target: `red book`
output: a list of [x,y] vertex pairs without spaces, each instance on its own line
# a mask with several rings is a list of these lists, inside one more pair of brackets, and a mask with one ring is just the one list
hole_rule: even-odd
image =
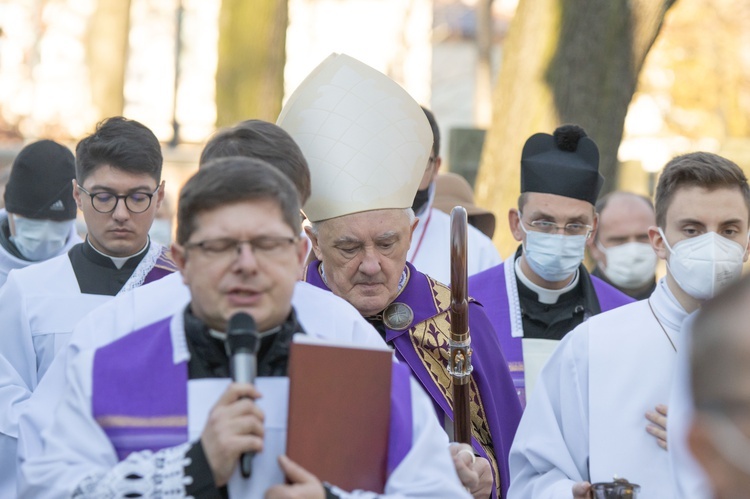
[[383,494],[385,488],[390,418],[390,400],[392,353],[387,350],[374,350],[322,344],[296,342],[292,344],[288,371],[290,382],[287,446],[287,455],[321,480],[348,491],[359,489]]

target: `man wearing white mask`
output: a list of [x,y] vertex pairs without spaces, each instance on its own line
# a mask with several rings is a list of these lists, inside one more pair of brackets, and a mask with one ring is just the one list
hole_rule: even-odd
[[611,284],[621,291],[637,300],[648,298],[654,290],[656,285],[655,273],[657,257],[649,242],[648,228],[656,224],[653,204],[648,198],[629,192],[617,191],[608,194],[597,201],[596,207],[599,223],[597,231],[588,242],[588,250],[597,264],[591,274]]
[[650,242],[658,257],[667,261],[667,273],[649,298],[597,316],[578,327],[563,340],[542,371],[535,393],[530,399],[511,450],[511,498],[542,497],[591,498],[591,482],[610,482],[615,474],[641,485],[641,497],[668,498],[677,496],[670,474],[669,457],[652,435],[662,438],[664,433],[652,426],[645,427],[644,415],[653,421],[653,408],[668,401],[678,350],[683,344],[682,321],[705,301],[740,276],[743,263],[747,259],[750,192],[746,177],[737,165],[726,159],[710,153],[697,152],[673,158],[664,168],[656,192],[656,226],[649,229]]
[[4,284],[9,272],[65,253],[74,245],[81,242],[75,231],[76,206],[72,191],[72,181],[75,177],[75,162],[73,154],[68,148],[50,140],[42,140],[28,145],[21,150],[13,163],[4,195],[6,209],[0,212],[0,285]]
[[524,405],[542,366],[558,343],[567,333],[592,316],[630,302],[631,298],[599,279],[590,275],[582,264],[586,242],[596,230],[597,220],[593,207],[604,179],[598,172],[599,155],[597,146],[579,126],[565,125],[555,130],[554,135],[539,133],[529,138],[524,146],[521,161],[521,195],[518,201],[518,209],[509,210],[509,222],[514,238],[521,243],[519,250],[502,264],[471,277],[469,281],[469,294],[483,305],[498,335],[520,399]]

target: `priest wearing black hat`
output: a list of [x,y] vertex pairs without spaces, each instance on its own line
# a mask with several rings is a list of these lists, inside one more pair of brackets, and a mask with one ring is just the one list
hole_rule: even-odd
[[594,205],[604,180],[598,170],[599,160],[598,148],[581,127],[574,125],[565,125],[556,129],[553,135],[538,133],[529,138],[523,148],[521,162],[521,192],[517,208],[509,211],[509,222],[514,238],[522,244],[504,263],[471,277],[469,281],[469,294],[482,304],[497,332],[521,401],[524,405],[542,366],[557,344],[566,334],[591,316],[630,302],[631,298],[599,279],[590,275],[582,264],[587,240],[596,229],[597,221]]
[[75,177],[75,165],[73,153],[66,147],[50,140],[42,140],[28,145],[21,150],[13,162],[4,195],[5,210],[0,211],[0,286],[6,281],[9,272],[65,253],[74,245],[81,242],[75,230],[76,206],[72,191],[72,181]]

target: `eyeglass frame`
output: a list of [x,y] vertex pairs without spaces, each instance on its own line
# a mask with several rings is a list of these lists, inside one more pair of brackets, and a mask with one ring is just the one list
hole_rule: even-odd
[[[76,185],[78,189],[90,197],[92,208],[99,213],[106,214],[113,213],[117,208],[120,199],[123,199],[127,210],[134,214],[140,214],[146,212],[151,206],[154,197],[162,186],[164,182],[161,182],[152,193],[140,192],[133,192],[129,194],[121,195],[116,194],[106,191],[102,191],[91,193],[80,185]],[[136,194],[139,194],[148,197],[148,204],[142,211],[135,211],[130,208],[127,201],[129,197]],[[112,209],[105,211],[98,209],[94,201],[96,197],[101,194],[107,194],[114,197],[116,200]]]
[[[574,236],[579,236],[584,235],[588,240],[593,230],[593,225],[576,223],[569,223],[563,226],[561,226],[553,222],[546,220],[534,220],[530,222],[525,222],[522,217],[522,213],[518,211],[519,220],[522,224],[526,224],[534,229],[535,232],[550,234],[558,234],[561,230],[565,235]],[[571,233],[568,227],[571,226],[580,226],[586,229],[586,233]],[[540,223],[547,224],[550,228],[550,230],[545,230],[537,225]]]
[[[277,254],[275,250],[285,249],[291,246],[300,240],[300,237],[284,236],[259,236],[252,239],[248,239],[242,240],[229,237],[216,238],[193,242],[187,242],[181,246],[187,251],[194,249],[198,249],[206,256],[220,257],[226,254],[227,256],[231,255],[231,249],[235,252],[234,258],[241,254],[241,247],[245,244],[249,245],[251,252],[257,260],[258,256],[257,250],[268,259],[272,259],[273,256]],[[206,249],[205,244],[219,241],[226,241],[230,243],[225,249],[215,250]],[[264,249],[256,245],[259,240],[273,240],[277,242],[284,242],[284,245],[278,244],[272,248]],[[259,259],[264,261],[264,256]]]

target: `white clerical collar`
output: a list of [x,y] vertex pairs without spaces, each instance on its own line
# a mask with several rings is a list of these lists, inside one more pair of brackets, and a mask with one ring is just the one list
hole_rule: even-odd
[[538,302],[545,304],[555,304],[563,294],[574,289],[578,282],[579,278],[579,270],[576,269],[574,277],[569,284],[562,288],[557,290],[549,289],[540,286],[532,282],[523,272],[520,265],[521,258],[517,258],[515,261],[515,273],[516,275],[523,285],[538,295]]
[[143,253],[148,249],[149,245],[150,237],[147,241],[143,248],[134,254],[129,256],[123,257],[114,257],[106,254],[100,251],[92,245],[87,235],[86,242],[94,251],[103,256],[110,259],[116,267],[117,269],[121,269],[128,260]]
[[683,321],[689,314],[682,306],[669,288],[665,278],[662,278],[657,284],[655,290],[648,299],[661,325],[673,332],[677,332],[681,330]]

